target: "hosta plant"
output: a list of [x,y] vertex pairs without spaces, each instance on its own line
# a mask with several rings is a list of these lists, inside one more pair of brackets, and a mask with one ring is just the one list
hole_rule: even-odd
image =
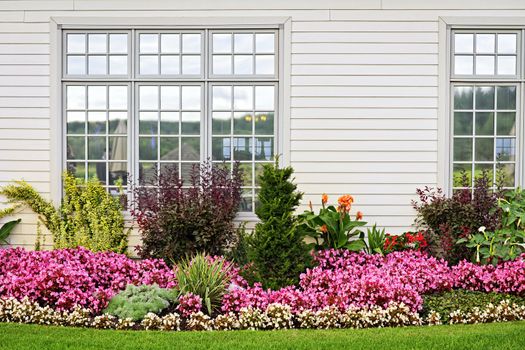
[[310,210],[309,210],[300,215],[302,226],[309,236],[315,240],[315,247],[317,250],[328,249],[339,249],[343,248],[352,251],[359,251],[365,248],[364,233],[358,228],[367,224],[362,220],[362,213],[358,211],[353,220],[350,212],[354,199],[351,195],[343,195],[338,200],[338,206],[327,205],[328,199],[328,195],[322,195],[322,207],[317,215],[310,204]]

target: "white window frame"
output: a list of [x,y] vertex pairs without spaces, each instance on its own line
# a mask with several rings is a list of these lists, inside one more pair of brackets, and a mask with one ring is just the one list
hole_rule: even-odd
[[[246,17],[242,18],[224,17],[192,18],[153,18],[141,17],[137,18],[81,17],[51,17],[50,22],[50,38],[51,56],[50,69],[51,101],[50,110],[52,119],[51,134],[51,198],[56,203],[60,202],[62,195],[61,176],[65,163],[65,123],[63,111],[63,99],[62,84],[69,82],[75,83],[78,77],[63,76],[65,53],[63,39],[63,30],[108,31],[156,31],[183,30],[194,31],[233,30],[260,31],[271,30],[275,31],[278,44],[276,64],[276,80],[279,84],[275,109],[276,119],[274,127],[276,128],[274,150],[281,155],[283,165],[290,164],[290,119],[291,17]],[[82,76],[82,80],[88,84],[92,83],[131,82],[130,90],[136,86],[135,80],[161,84],[172,82],[182,83],[199,81],[203,77],[186,79],[179,76],[163,78],[153,77],[141,78],[129,76],[125,77],[110,77]],[[201,129],[201,152],[211,152],[211,144],[207,144],[212,135],[206,122]],[[135,36],[130,34],[131,46],[128,61],[129,69],[136,69],[135,61],[138,56],[133,40]],[[247,79],[257,85],[258,77],[248,76],[244,78],[235,76],[230,79],[219,77],[215,80],[222,82],[242,82]],[[208,70],[211,51],[206,51],[207,42],[203,49],[204,55],[201,60],[202,70]],[[135,102],[132,94],[129,99],[131,123],[135,123]],[[131,165],[138,168],[137,151],[127,160]],[[248,220],[256,218],[254,213],[239,213],[239,218]],[[133,143],[138,143],[138,133],[128,134]],[[203,92],[207,94],[207,83]],[[207,96],[203,96],[203,101],[207,101]],[[210,82],[216,78],[208,77]],[[205,42],[209,35],[204,35]],[[203,116],[207,113],[203,108]],[[261,82],[267,81],[265,77]],[[137,130],[135,126],[132,130]]]
[[[525,182],[524,176],[525,156],[524,138],[525,134],[523,128],[525,117],[524,101],[525,91],[525,17],[439,17],[439,38],[438,47],[439,55],[438,59],[439,69],[438,81],[439,89],[438,122],[438,141],[437,145],[438,153],[438,177],[437,186],[442,187],[447,194],[452,194],[453,135],[452,112],[453,91],[451,87],[455,84],[467,84],[507,85],[514,82],[517,86],[516,125],[516,163],[515,174],[517,187],[523,187]],[[498,76],[470,77],[454,76],[453,71],[453,30],[459,30],[469,32],[489,32],[516,31],[520,32],[517,47],[517,76]]]

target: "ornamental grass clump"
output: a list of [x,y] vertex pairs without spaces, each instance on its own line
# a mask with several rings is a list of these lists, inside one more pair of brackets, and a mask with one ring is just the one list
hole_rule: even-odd
[[14,212],[19,208],[26,206],[33,210],[39,217],[40,222],[49,230],[52,235],[54,248],[74,248],[82,246],[93,251],[111,251],[119,253],[126,253],[128,245],[128,237],[130,230],[126,229],[120,199],[109,194],[96,177],[85,181],[76,178],[71,174],[66,172],[63,177],[64,187],[64,194],[61,205],[57,210],[52,202],[45,199],[30,185],[24,181],[17,181],[0,189],[0,194],[6,197],[9,203],[13,206],[0,212],[0,217]]
[[205,252],[212,255],[222,255],[231,249],[236,243],[236,228],[233,221],[238,211],[241,198],[242,175],[238,164],[234,164],[232,171],[224,165],[204,163],[199,166],[193,166],[188,181],[184,181],[180,178],[177,165],[163,168],[161,173],[156,173],[148,180],[133,185],[134,201],[131,212],[139,228],[143,243],[139,248],[139,255],[143,258],[161,258],[169,263],[181,261],[187,256]]

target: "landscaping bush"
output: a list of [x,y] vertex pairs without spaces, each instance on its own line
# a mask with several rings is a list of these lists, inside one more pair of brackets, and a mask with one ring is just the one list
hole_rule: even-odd
[[168,289],[160,288],[157,284],[136,286],[129,284],[125,290],[120,292],[111,298],[104,312],[122,319],[129,318],[134,321],[142,320],[149,313],[158,314],[172,306],[177,300],[177,292],[173,289]]
[[133,185],[133,189],[135,201],[133,205],[132,214],[138,225],[142,238],[142,245],[139,249],[140,256],[144,258],[162,258],[168,263],[180,261],[189,255],[193,255],[199,252],[205,252],[212,255],[222,255],[235,244],[236,234],[236,229],[233,221],[236,215],[241,198],[241,189],[242,177],[238,164],[234,165],[232,172],[225,166],[213,165],[209,163],[205,163],[200,166],[194,166],[191,172],[189,183],[185,183],[180,179],[177,166],[165,167],[161,173],[157,173],[151,180]]
[[[420,202],[413,202],[413,206],[417,213],[416,223],[425,233],[425,238],[429,245],[429,252],[433,255],[444,259],[454,264],[464,259],[470,259],[471,253],[464,244],[455,244],[458,240],[476,232],[482,226],[486,227],[488,231],[493,231],[500,227],[501,221],[501,214],[498,208],[498,200],[502,195],[501,191],[492,189],[493,185],[487,173],[483,172],[481,176],[477,177],[474,184],[474,190],[468,189],[457,190],[451,197],[446,197],[441,190],[427,187],[417,190]],[[465,177],[464,182],[469,180]]]
[[304,236],[298,228],[298,222],[294,212],[302,197],[302,193],[297,191],[297,186],[293,182],[293,169],[289,167],[279,168],[278,158],[274,164],[264,165],[264,169],[259,181],[261,186],[258,196],[259,204],[256,208],[256,213],[261,222],[256,224],[254,233],[248,237],[248,258],[252,261],[259,280],[265,287],[276,288],[294,284],[298,281],[299,274],[304,271],[309,264],[311,259],[308,246],[304,243]]
[[507,294],[496,293],[492,292],[488,293],[463,290],[453,290],[442,293],[424,296],[423,310],[422,312],[423,316],[427,316],[431,310],[440,314],[442,322],[448,323],[450,319],[450,314],[459,310],[461,312],[465,314],[471,312],[477,308],[481,309],[485,307],[489,304],[497,305],[504,301],[507,301],[519,305],[525,305],[525,298]]
[[395,251],[413,250],[422,251],[426,249],[428,245],[422,231],[416,233],[410,232],[406,232],[400,235],[393,235],[387,234],[384,243],[383,250],[385,253],[389,253]]
[[93,313],[97,313],[104,309],[111,297],[130,284],[157,284],[161,287],[168,288],[175,286],[175,276],[171,269],[161,260],[147,260],[135,261],[123,255],[110,252],[94,253],[84,248],[70,249],[61,249],[50,251],[28,251],[17,248],[0,250],[0,297],[12,297],[21,300],[26,297],[42,306],[49,306],[58,310],[70,310],[77,306],[90,309]]
[[30,185],[24,181],[18,181],[14,184],[8,185],[0,189],[0,194],[5,196],[14,207],[9,208],[0,213],[0,217],[6,214],[12,214],[18,207],[27,206],[39,215],[39,219],[52,234],[54,248],[73,248],[82,246],[93,251],[111,251],[121,253],[127,252],[129,230],[125,230],[124,224],[123,209],[119,198],[111,196],[95,177],[86,181],[76,179],[72,174],[64,173],[64,194],[60,208],[56,209],[51,201],[46,200]]

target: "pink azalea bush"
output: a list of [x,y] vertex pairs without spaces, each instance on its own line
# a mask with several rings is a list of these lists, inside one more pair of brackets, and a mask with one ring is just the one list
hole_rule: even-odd
[[25,297],[43,306],[47,305],[58,310],[70,310],[77,306],[87,308],[97,313],[104,309],[112,296],[125,288],[127,284],[157,284],[161,287],[167,288],[175,286],[175,276],[171,269],[161,260],[145,260],[135,261],[123,255],[110,252],[94,253],[84,248],[72,249],[61,249],[50,251],[28,251],[18,248],[0,250],[0,297],[12,297],[21,300]]

